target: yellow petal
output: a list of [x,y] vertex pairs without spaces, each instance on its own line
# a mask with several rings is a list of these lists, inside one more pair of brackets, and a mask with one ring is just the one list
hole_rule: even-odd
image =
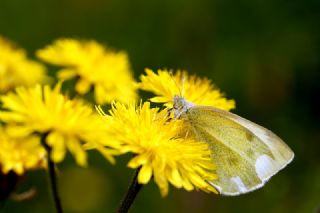
[[65,142],[67,146],[67,147],[70,151],[75,157],[77,163],[81,166],[86,166],[87,164],[87,155],[80,143],[80,141],[73,137],[69,137]]
[[115,164],[115,160],[113,156],[113,155],[118,154],[120,154],[116,152],[115,154],[114,150],[112,151],[106,148],[102,147],[96,147],[96,148],[110,163],[114,165]]
[[57,163],[62,161],[63,160],[66,153],[65,140],[63,136],[62,137],[59,133],[51,132],[47,137],[47,142],[50,147],[51,145],[52,150],[51,151],[51,158],[53,161]]
[[168,183],[166,178],[165,178],[163,174],[159,174],[159,173],[155,171],[154,174],[154,179],[157,184],[158,185],[160,189],[160,193],[162,197],[163,197],[167,196],[169,189]]
[[9,124],[6,128],[8,135],[12,136],[13,137],[26,137],[32,134],[33,131],[28,127],[24,126],[10,125]]
[[152,168],[150,164],[147,164],[145,165],[140,169],[138,177],[138,181],[140,184],[144,184],[148,183],[152,176]]
[[86,93],[90,90],[91,85],[90,81],[89,83],[86,79],[79,79],[76,84],[76,91],[80,94],[82,95]]
[[130,160],[128,164],[128,167],[133,168],[137,168],[141,165],[146,164],[144,163],[148,162],[148,157],[145,155],[139,155],[135,157]]
[[72,69],[66,69],[68,68],[60,70],[57,74],[57,77],[62,80],[67,80],[72,78],[76,76],[77,74],[76,70]]
[[182,187],[182,179],[180,174],[177,169],[172,169],[172,171],[169,171],[168,174],[168,178],[171,183],[176,187],[178,188]]
[[107,94],[106,93],[104,87],[100,85],[96,85],[94,89],[94,95],[95,99],[98,104],[103,104],[105,102]]

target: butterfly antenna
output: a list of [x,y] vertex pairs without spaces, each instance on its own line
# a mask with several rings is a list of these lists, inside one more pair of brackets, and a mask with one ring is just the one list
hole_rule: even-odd
[[185,76],[182,76],[181,83],[182,81],[182,88],[181,97],[184,97],[185,88],[185,84],[186,78]]
[[182,85],[182,91],[181,89],[174,77],[173,73],[174,72],[170,71],[170,75],[175,84],[179,91],[179,96],[183,97],[183,93],[184,87],[183,89],[184,85]]

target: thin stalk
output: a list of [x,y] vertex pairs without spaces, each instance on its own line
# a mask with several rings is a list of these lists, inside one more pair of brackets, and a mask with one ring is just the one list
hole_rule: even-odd
[[57,213],[63,213],[63,211],[59,195],[58,190],[57,177],[55,167],[55,163],[52,161],[51,156],[52,152],[52,148],[46,144],[46,141],[45,141],[48,134],[48,132],[41,137],[41,142],[47,152],[47,160],[49,173],[49,180],[52,194],[54,203],[56,210]]
[[137,195],[141,189],[142,188],[142,184],[139,184],[137,181],[137,177],[140,170],[140,168],[138,168],[135,172],[133,176],[130,184],[126,193],[121,202],[119,207],[116,211],[116,213],[127,213],[129,210]]

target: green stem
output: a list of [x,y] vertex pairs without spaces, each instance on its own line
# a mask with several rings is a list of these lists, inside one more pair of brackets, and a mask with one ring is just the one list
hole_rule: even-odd
[[59,195],[58,190],[57,177],[55,169],[55,163],[51,160],[52,149],[51,147],[47,145],[46,141],[45,141],[48,134],[49,133],[45,133],[41,138],[41,142],[47,152],[47,159],[49,174],[49,180],[52,194],[56,210],[57,213],[63,213],[63,211]]
[[129,210],[137,195],[141,189],[142,188],[142,184],[139,184],[137,181],[137,177],[140,170],[140,168],[138,168],[135,172],[132,179],[129,187],[124,197],[121,202],[119,207],[116,211],[116,213],[127,213]]

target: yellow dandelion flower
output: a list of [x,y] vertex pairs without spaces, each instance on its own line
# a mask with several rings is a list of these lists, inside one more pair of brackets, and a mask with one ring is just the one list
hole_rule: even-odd
[[140,75],[141,82],[137,85],[143,90],[149,91],[155,94],[156,97],[149,99],[153,102],[162,103],[166,103],[166,106],[172,107],[172,100],[175,95],[181,95],[189,101],[195,104],[200,105],[211,106],[225,110],[230,110],[234,108],[235,104],[234,100],[227,100],[219,90],[213,85],[209,79],[205,78],[200,78],[194,75],[190,75],[184,71],[178,71],[173,75],[167,70],[158,70],[157,74],[149,69],[145,69],[146,75]]
[[145,184],[153,177],[160,190],[162,197],[168,194],[169,183],[178,188],[183,188],[189,191],[196,189],[200,189],[207,192],[217,192],[205,180],[213,180],[217,178],[214,172],[215,167],[211,161],[210,153],[207,144],[190,139],[181,137],[181,129],[182,121],[178,120],[174,120],[168,121],[168,110],[159,111],[159,108],[150,108],[150,103],[146,102],[138,107],[131,105],[127,106],[119,103],[115,103],[110,111],[110,115],[105,115],[100,108],[100,113],[105,116],[105,120],[109,127],[108,131],[110,135],[108,139],[116,141],[121,145],[121,149],[122,153],[131,152],[135,154],[128,164],[129,168],[141,168],[138,175],[138,183]]
[[41,146],[39,138],[36,136],[21,137],[17,137],[10,135],[10,131],[6,128],[0,125],[0,169],[2,173],[6,174],[11,171],[13,171],[19,175],[23,174],[27,170],[41,168],[45,168],[45,163],[46,153],[43,147]]
[[37,83],[44,82],[46,79],[46,71],[44,66],[34,61],[28,59],[24,50],[16,48],[8,41],[1,37],[0,38],[0,93],[4,93],[18,86],[31,86]]
[[[87,162],[87,155],[82,144],[87,143],[102,152],[103,155],[113,163],[112,155],[116,152],[111,148],[113,144],[103,141],[106,137],[105,132],[105,126],[99,114],[93,111],[91,107],[80,100],[75,99],[71,100],[60,93],[60,83],[52,90],[48,85],[44,86],[37,85],[31,88],[18,87],[16,90],[0,97],[3,109],[0,113],[0,119],[6,123],[15,124],[15,128],[11,128],[12,135],[23,136],[29,135],[35,133],[41,133],[46,136],[46,144],[52,148],[52,161],[59,162],[64,159],[66,151],[68,150],[75,156],[76,162],[80,165],[85,166]],[[102,147],[107,145],[107,149]]]
[[58,71],[57,75],[60,80],[66,80],[74,78],[77,78],[76,89],[77,92],[82,95],[88,93],[92,88],[94,91],[95,99],[98,104],[110,103],[111,101],[116,100],[123,102],[134,101],[137,97],[136,92],[136,88],[132,74],[127,54],[123,51],[117,52],[105,48],[100,44],[94,41],[80,41],[72,39],[61,39],[56,41],[51,45],[37,52],[38,57],[43,60],[54,65],[66,67]]

